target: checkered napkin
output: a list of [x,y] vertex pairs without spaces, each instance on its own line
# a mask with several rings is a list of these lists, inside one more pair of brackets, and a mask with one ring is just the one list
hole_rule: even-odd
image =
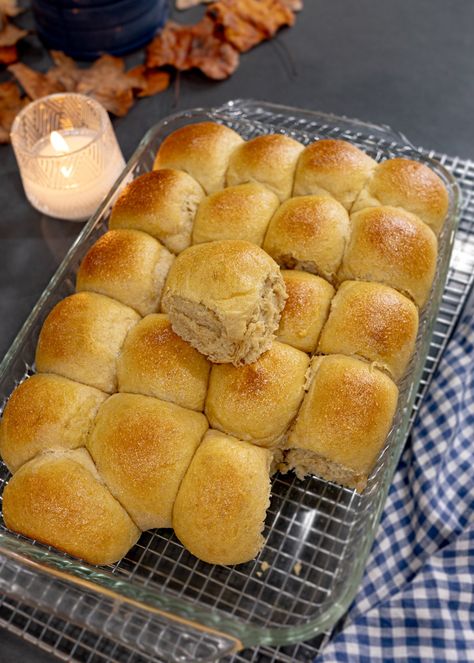
[[473,313],[465,315],[449,345],[420,412],[400,462],[388,497],[378,533],[360,589],[341,630],[333,638],[317,659],[317,663],[351,662],[414,663],[474,662],[474,317]]

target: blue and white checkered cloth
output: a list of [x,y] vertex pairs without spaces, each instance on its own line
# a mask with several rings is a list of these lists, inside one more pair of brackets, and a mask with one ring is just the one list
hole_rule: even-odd
[[465,315],[450,343],[420,411],[411,436],[400,461],[360,589],[343,626],[323,651],[316,663],[408,663],[474,663],[474,317],[473,313]]

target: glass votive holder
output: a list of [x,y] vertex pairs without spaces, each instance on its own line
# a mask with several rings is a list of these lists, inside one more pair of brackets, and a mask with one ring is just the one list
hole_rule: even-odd
[[52,217],[76,221],[83,221],[93,214],[124,168],[125,163],[106,110],[92,98],[77,93],[58,93],[39,99],[25,107],[17,116],[11,129],[11,139],[27,198],[36,209]]

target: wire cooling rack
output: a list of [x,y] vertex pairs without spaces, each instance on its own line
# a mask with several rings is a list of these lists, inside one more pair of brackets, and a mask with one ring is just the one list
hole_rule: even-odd
[[[456,177],[463,194],[462,217],[457,235],[446,287],[427,361],[412,415],[413,422],[441,356],[459,317],[474,278],[474,163],[433,152],[423,152],[428,156],[438,160]],[[0,625],[63,660],[81,663],[150,663],[154,660],[134,650],[33,608],[5,597],[0,599]],[[329,637],[327,633],[305,643],[276,648],[264,647],[242,651],[231,659],[227,659],[227,663],[262,663],[310,661],[320,652]],[[161,583],[166,582],[167,572],[165,562],[168,557],[170,565],[176,562],[176,555],[182,555],[182,548],[174,544],[173,538],[167,538],[159,552],[161,563],[159,571],[152,556],[157,543],[150,547],[151,539],[156,536],[150,531],[135,550],[141,556],[139,565],[142,570],[148,566],[151,574],[161,573]],[[275,600],[283,613],[296,588],[301,593],[299,605],[316,601],[315,590],[290,573],[295,557],[288,555],[289,572]],[[307,498],[308,494],[297,480],[289,476],[275,479],[273,492],[293,504]],[[212,605],[218,599],[232,605],[233,593],[231,584],[215,587],[210,579],[199,586],[199,599]],[[326,533],[336,554],[339,545],[343,545],[346,534],[343,518],[338,522],[337,513],[327,513],[328,522],[333,524]],[[259,583],[254,574],[253,586],[246,588],[247,596],[257,599],[265,581]],[[291,532],[291,515],[279,510],[273,516],[290,520],[282,524],[286,533]],[[318,507],[324,506],[325,490],[332,489],[321,484],[315,492],[319,500]],[[343,508],[350,510],[352,500],[357,498],[352,491],[347,491],[347,501]],[[197,562],[190,561],[190,570],[195,575]],[[295,616],[288,611],[286,622],[291,623]],[[334,507],[334,503],[328,497],[326,505]],[[278,554],[285,555],[285,549],[278,547]],[[306,559],[306,564],[317,563],[316,560]],[[173,591],[171,575],[168,590]],[[121,573],[120,563],[115,571]],[[317,591],[324,591],[324,587],[319,586]],[[320,482],[315,478],[310,481]],[[298,529],[302,524],[296,523]]]

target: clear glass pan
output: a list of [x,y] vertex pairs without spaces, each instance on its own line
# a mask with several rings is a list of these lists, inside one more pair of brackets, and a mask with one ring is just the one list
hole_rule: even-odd
[[[422,314],[415,354],[400,388],[399,408],[385,447],[363,495],[313,477],[301,482],[292,475],[274,477],[272,489],[272,501],[266,523],[266,545],[256,561],[235,567],[216,567],[199,561],[185,551],[169,529],[144,533],[136,546],[116,566],[104,568],[93,567],[47,547],[10,533],[0,520],[0,590],[13,597],[122,642],[164,661],[210,661],[240,649],[261,644],[277,645],[305,640],[330,628],[347,609],[356,592],[377,527],[386,495],[413,418],[413,406],[418,404],[426,382],[421,380],[441,302],[458,219],[459,191],[453,176],[439,164],[423,156],[402,136],[386,128],[333,116],[255,102],[233,101],[218,109],[200,109],[178,113],[161,121],[148,132],[100,209],[84,228],[38,302],[0,366],[1,395],[5,401],[17,383],[33,370],[35,346],[42,322],[55,303],[74,291],[75,273],[85,252],[107,228],[108,211],[125,181],[151,169],[156,151],[165,136],[186,123],[208,120],[226,123],[247,139],[260,134],[278,132],[308,143],[319,137],[341,137],[356,144],[378,160],[401,155],[427,163],[442,178],[449,191],[449,215],[439,240],[437,273],[429,302]],[[8,470],[0,465],[0,492],[8,479]]]

